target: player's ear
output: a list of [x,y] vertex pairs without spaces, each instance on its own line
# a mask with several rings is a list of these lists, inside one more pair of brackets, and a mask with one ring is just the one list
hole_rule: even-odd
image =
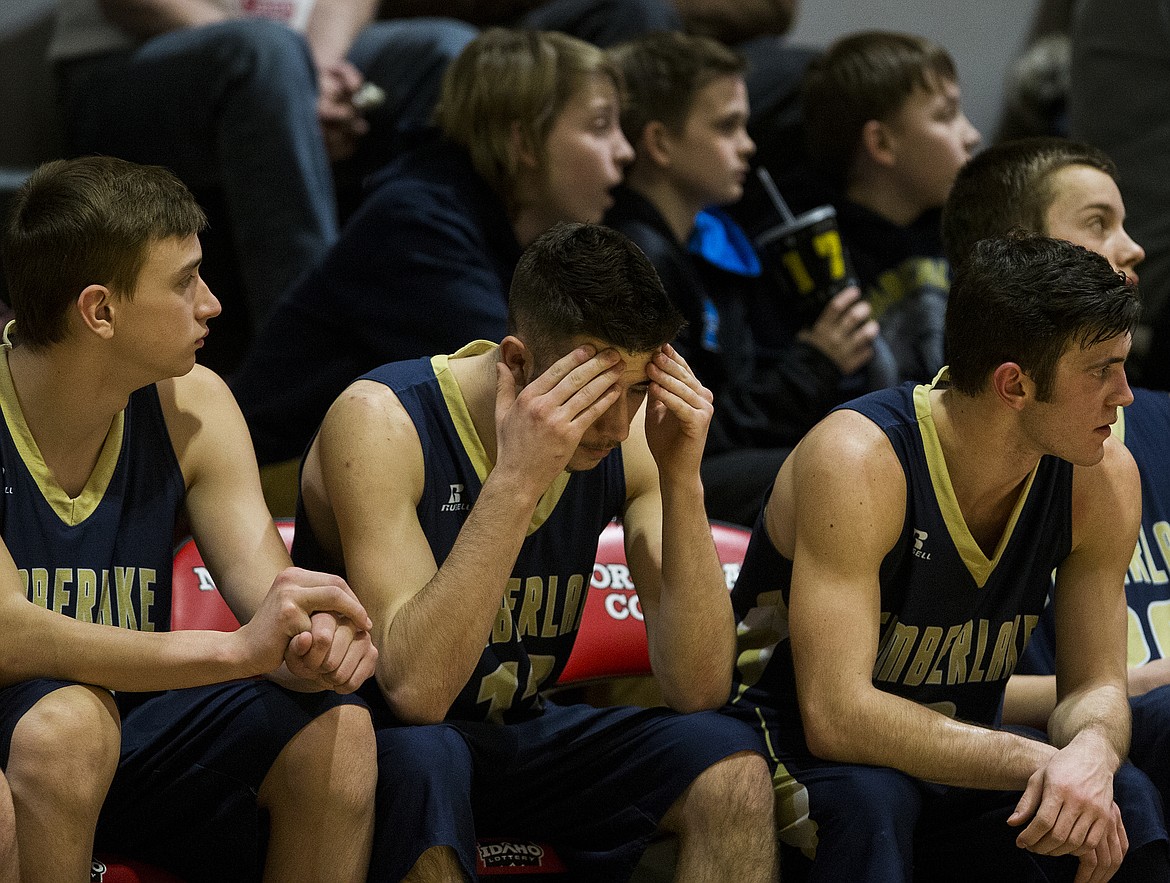
[[77,298],[76,306],[82,322],[87,329],[104,339],[108,339],[113,336],[116,304],[113,292],[104,285],[88,285]]
[[1016,362],[1006,362],[998,366],[992,374],[991,382],[998,397],[1006,404],[1014,410],[1021,410],[1028,400],[1035,398],[1036,384]]
[[500,344],[499,358],[509,370],[519,388],[525,386],[532,378],[534,374],[534,361],[531,351],[524,342],[515,336],[509,335]]

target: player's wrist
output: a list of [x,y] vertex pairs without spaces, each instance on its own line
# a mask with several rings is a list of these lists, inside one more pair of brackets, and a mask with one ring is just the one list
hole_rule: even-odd
[[1073,748],[1085,752],[1110,773],[1115,773],[1122,763],[1122,755],[1119,751],[1113,739],[1112,734],[1101,728],[1091,726],[1080,731],[1069,743],[1066,749]]
[[705,489],[702,481],[698,461],[692,466],[685,468],[660,468],[659,488],[663,501],[664,510],[675,507],[697,506],[699,511],[704,511]]
[[485,481],[476,505],[483,503],[492,504],[498,501],[517,511],[534,511],[540,499],[555,479],[555,474],[546,478],[546,470],[538,469],[535,463],[530,462],[526,464],[496,463]]
[[224,674],[221,680],[238,679],[268,675],[280,664],[268,665],[258,656],[247,623],[238,630],[228,633],[213,633],[217,642],[214,655],[217,666]]

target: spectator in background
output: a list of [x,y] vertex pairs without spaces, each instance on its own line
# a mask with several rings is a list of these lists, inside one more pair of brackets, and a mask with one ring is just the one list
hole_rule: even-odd
[[683,20],[672,0],[503,0],[382,0],[379,11],[380,18],[395,19],[410,16],[450,16],[480,27],[498,26],[566,33],[601,47],[606,47],[651,31],[674,30],[683,27]]
[[[259,330],[277,300],[303,272],[318,263],[337,236],[338,222],[331,162],[362,152],[369,166],[384,164],[399,129],[426,122],[445,66],[475,34],[475,28],[450,20],[372,23],[373,0],[293,0],[283,3],[212,0],[62,0],[57,29],[49,50],[61,81],[69,151],[75,154],[100,153],[169,167],[192,188],[221,187],[252,329]],[[380,107],[363,86],[368,81],[380,86],[386,98]]]
[[1074,10],[1070,34],[1072,48],[1069,105],[1069,134],[1106,151],[1117,164],[1119,187],[1129,213],[1129,226],[1147,253],[1141,265],[1143,313],[1141,327],[1135,337],[1134,375],[1141,383],[1160,389],[1170,389],[1170,214],[1165,210],[1170,203],[1170,6],[1163,0],[1134,0],[1122,6],[1100,0],[1082,0]]
[[619,74],[600,49],[567,35],[493,28],[478,36],[448,69],[437,111],[438,133],[372,179],[368,195],[320,266],[307,275],[282,301],[232,385],[250,426],[261,464],[299,456],[334,398],[358,375],[384,362],[452,351],[472,338],[498,340],[505,334],[507,290],[522,248],[559,221],[597,222],[612,202],[611,193],[633,153],[619,126]]
[[942,365],[942,326],[949,283],[949,268],[943,255],[938,214],[957,174],[981,138],[964,114],[954,62],[943,48],[917,35],[872,31],[842,37],[809,67],[802,92],[809,160],[828,185],[827,195],[836,207],[841,234],[867,298],[898,363],[902,379],[929,380]]
[[783,293],[761,275],[760,261],[742,229],[718,208],[739,200],[755,146],[746,131],[749,109],[742,58],[713,39],[664,32],[625,44],[612,51],[627,86],[628,100],[622,116],[623,130],[635,148],[635,159],[605,221],[634,240],[653,262],[667,291],[688,322],[676,346],[703,383],[715,393],[715,414],[704,454],[703,472],[708,516],[750,526],[783,458],[802,435],[834,405],[848,397],[841,387],[842,377],[864,367],[872,355],[871,342],[879,331],[856,287],[839,294],[809,328],[800,328]]
[[604,47],[651,32],[678,30],[713,37],[730,46],[763,37],[786,34],[793,24],[799,0],[506,0],[444,0],[383,0],[379,9],[379,17],[391,19],[412,16],[446,15],[480,26],[511,26],[564,32]]
[[606,48],[653,32],[678,31],[715,38],[747,58],[745,78],[753,114],[748,128],[761,148],[761,160],[770,166],[784,167],[797,153],[792,146],[799,142],[799,85],[805,68],[817,50],[789,45],[786,36],[795,22],[800,0],[510,0],[506,3],[490,0],[383,0],[379,14],[386,19],[412,15],[449,15],[480,26],[503,25],[564,32]]
[[1068,99],[1071,63],[1070,22],[1077,0],[1039,0],[1024,46],[1010,66],[1004,90],[1004,106],[994,139],[996,143],[1043,135],[1066,137],[1068,133]]

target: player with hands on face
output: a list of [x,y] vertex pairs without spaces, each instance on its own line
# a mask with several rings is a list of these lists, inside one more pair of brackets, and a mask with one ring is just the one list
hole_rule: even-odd
[[[389,881],[473,877],[476,835],[520,834],[552,841],[574,870],[591,879],[625,879],[651,833],[662,828],[680,836],[680,880],[773,880],[772,793],[759,754],[743,749],[751,730],[711,712],[727,698],[735,639],[727,589],[704,510],[699,466],[712,412],[711,396],[671,344],[681,321],[645,256],[625,236],[600,226],[563,223],[540,235],[520,258],[509,295],[509,332],[498,345],[479,340],[454,354],[388,364],[358,379],[334,404],[305,458],[293,558],[305,566],[341,572],[370,612],[380,653],[375,679],[360,691],[373,709],[380,747],[379,824],[372,869]],[[643,612],[653,672],[669,708],[643,709],[561,705],[543,692],[555,683],[573,647],[602,529],[617,515],[622,521],[628,563]]]

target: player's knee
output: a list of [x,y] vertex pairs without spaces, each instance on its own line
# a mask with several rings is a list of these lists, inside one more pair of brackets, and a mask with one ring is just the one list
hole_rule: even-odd
[[761,756],[753,752],[741,752],[723,759],[705,770],[693,781],[668,818],[669,826],[679,833],[715,830],[731,824],[739,828],[756,827],[771,834],[774,824],[774,800],[770,771],[767,764]]
[[365,706],[346,703],[324,712],[303,728],[284,748],[266,777],[261,789],[262,802],[272,803],[328,800],[334,812],[349,812],[357,816],[372,809],[377,777],[377,759],[375,738],[369,714]]
[[454,850],[446,846],[436,846],[428,849],[421,855],[410,871],[403,879],[403,883],[457,883],[466,879]]
[[[16,879],[15,870],[18,866],[18,854],[16,836],[16,820],[12,797],[7,780],[4,775],[0,773],[0,878],[7,879],[11,878]],[[7,871],[8,877],[3,876]]]
[[19,800],[67,801],[71,807],[100,808],[117,766],[120,753],[120,728],[117,710],[109,693],[103,689],[82,685],[72,685],[47,694],[22,717],[14,729],[7,773],[12,790]]

